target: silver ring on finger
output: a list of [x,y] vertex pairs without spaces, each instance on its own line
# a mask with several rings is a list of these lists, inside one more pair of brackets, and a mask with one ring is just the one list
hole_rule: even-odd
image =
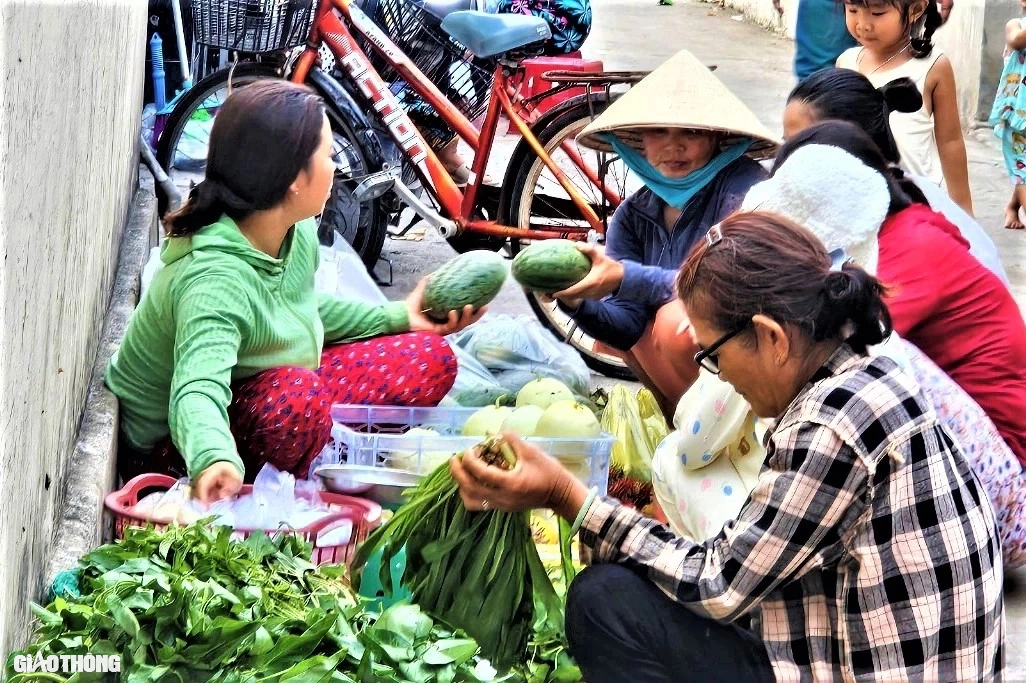
[[486,511],[490,509],[490,504],[488,500],[482,500],[481,505],[482,511]]

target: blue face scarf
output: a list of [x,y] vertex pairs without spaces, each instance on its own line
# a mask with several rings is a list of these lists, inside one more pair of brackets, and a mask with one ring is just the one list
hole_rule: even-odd
[[647,187],[670,206],[681,209],[722,170],[747,152],[752,143],[751,139],[745,138],[723,151],[712,159],[704,166],[681,178],[668,178],[648,162],[644,156],[622,141],[614,133],[603,133],[600,137],[610,144],[628,168],[639,176]]

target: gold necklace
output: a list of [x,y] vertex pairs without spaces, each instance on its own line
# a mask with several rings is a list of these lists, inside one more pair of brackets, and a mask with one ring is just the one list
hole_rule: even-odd
[[[867,77],[874,74],[893,60],[911,47],[911,41],[909,41],[902,49],[896,52],[891,56],[867,74],[866,75]],[[859,66],[864,57],[866,48],[863,48],[859,61]]]

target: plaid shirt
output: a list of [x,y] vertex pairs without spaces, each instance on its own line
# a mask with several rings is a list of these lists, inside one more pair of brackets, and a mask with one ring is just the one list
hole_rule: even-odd
[[767,434],[767,456],[761,478],[735,521],[728,523],[717,536],[698,545],[678,537],[663,526],[609,500],[595,501],[583,520],[581,538],[585,561],[618,563],[643,571],[667,595],[698,613],[724,623],[751,612],[753,630],[764,640],[777,680],[994,681],[1002,680],[1004,623],[1000,555],[993,512],[983,489],[912,379],[887,358],[862,358],[843,345],[818,372]]

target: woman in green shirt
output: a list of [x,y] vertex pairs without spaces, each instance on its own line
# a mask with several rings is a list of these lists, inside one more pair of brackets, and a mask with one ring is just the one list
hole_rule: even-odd
[[314,217],[321,212],[332,187],[335,169],[331,131],[320,99],[309,90],[280,80],[250,85],[227,98],[212,129],[205,180],[193,189],[186,206],[165,220],[169,235],[161,250],[162,266],[132,317],[121,346],[109,363],[105,381],[121,402],[120,470],[125,477],[154,470],[192,477],[194,495],[205,503],[233,495],[267,463],[302,477],[330,437],[330,405],[338,402],[435,406],[455,380],[456,359],[443,337],[475,321],[483,311],[451,312],[448,322],[438,325],[421,314],[422,281],[405,301],[374,305],[314,292],[314,278],[319,256]]

